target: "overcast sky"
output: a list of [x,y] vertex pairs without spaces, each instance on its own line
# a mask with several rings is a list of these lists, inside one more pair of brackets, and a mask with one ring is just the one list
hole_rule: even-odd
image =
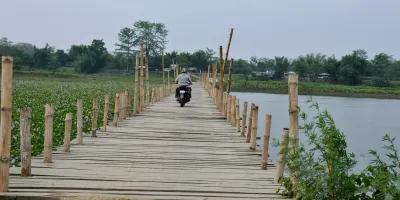
[[371,57],[377,53],[385,52],[400,60],[400,0],[266,0],[134,0],[0,0],[0,16],[1,20],[0,37],[6,37],[15,42],[28,42],[42,47],[47,43],[62,49],[67,49],[73,44],[88,44],[94,39],[104,39],[109,51],[114,50],[114,45],[117,41],[117,34],[121,28],[131,26],[136,20],[145,20],[165,23],[169,32],[168,39],[167,51],[175,50],[192,52],[198,49],[212,48],[217,52],[221,44],[226,49],[230,28],[234,28],[234,32],[231,46],[230,57],[247,59],[251,56],[263,57],[284,56],[292,58],[302,54],[323,52],[323,54],[341,56],[348,53],[355,49],[365,49]]

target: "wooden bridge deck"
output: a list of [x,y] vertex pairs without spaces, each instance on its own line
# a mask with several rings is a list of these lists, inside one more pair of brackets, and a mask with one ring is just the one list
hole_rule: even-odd
[[181,108],[172,95],[164,100],[149,106],[143,113],[120,122],[116,128],[110,127],[107,132],[99,131],[97,139],[89,136],[84,137],[84,145],[76,146],[76,140],[71,142],[71,153],[62,153],[62,147],[53,152],[53,164],[44,164],[42,156],[32,158],[32,177],[20,177],[20,168],[11,168],[10,187],[9,192],[0,195],[17,196],[65,197],[85,197],[91,199],[95,196],[109,197],[113,196],[140,199],[281,199],[281,196],[275,193],[278,185],[273,183],[273,178],[275,174],[275,167],[271,164],[268,170],[260,170],[261,151],[250,151],[242,136],[223,118],[207,93],[199,84],[195,83],[193,87],[193,99],[185,107]]

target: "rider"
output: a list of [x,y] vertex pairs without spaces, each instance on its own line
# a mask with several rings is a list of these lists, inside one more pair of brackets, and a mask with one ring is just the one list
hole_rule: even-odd
[[180,85],[181,86],[186,86],[187,89],[189,94],[189,100],[191,97],[191,89],[190,85],[192,85],[192,81],[191,80],[190,75],[188,75],[186,69],[184,68],[183,67],[182,72],[180,75],[179,74],[175,81],[175,84],[178,84],[178,87],[176,89],[176,96],[174,97],[178,98],[179,92]]

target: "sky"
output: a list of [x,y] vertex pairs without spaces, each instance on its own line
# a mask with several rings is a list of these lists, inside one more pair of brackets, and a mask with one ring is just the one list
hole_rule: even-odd
[[201,49],[210,48],[219,53],[219,46],[223,45],[224,53],[227,47],[230,29],[234,29],[229,57],[248,59],[252,56],[261,57],[285,56],[292,58],[309,53],[319,53],[340,57],[351,52],[356,49],[365,49],[370,57],[383,52],[400,60],[400,0],[394,0],[214,0],[34,0],[0,0],[0,16],[1,22],[0,37],[5,37],[14,42],[27,42],[42,47],[47,43],[60,49],[68,49],[73,44],[90,44],[93,39],[104,39],[108,51],[113,51],[118,40],[117,34],[122,27],[131,27],[136,20],[143,20],[164,23],[169,32],[168,37],[167,51],[177,50],[191,52]]

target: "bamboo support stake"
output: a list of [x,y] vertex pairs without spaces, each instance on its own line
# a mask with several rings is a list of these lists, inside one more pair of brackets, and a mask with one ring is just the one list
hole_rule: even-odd
[[266,116],[264,130],[263,144],[262,153],[261,165],[261,169],[265,170],[267,169],[269,152],[268,150],[269,148],[270,135],[271,125],[272,116],[268,114]]
[[223,49],[221,45],[220,47],[220,79],[219,84],[218,103],[218,107],[222,113],[223,106],[222,103],[223,98],[224,84],[224,74],[225,64],[223,62]]
[[155,102],[155,100],[154,97],[155,99],[154,95],[154,91],[155,93],[154,88],[152,88],[152,92],[151,101],[153,105]]
[[144,108],[143,109],[144,103],[144,90],[143,81],[143,77],[144,73],[143,75],[144,59],[144,47],[142,43],[140,46],[141,53],[140,51],[140,111],[138,112],[143,112]]
[[107,121],[108,117],[109,101],[109,96],[110,95],[106,94],[105,99],[104,109],[103,120],[103,127],[104,131],[107,131]]
[[83,101],[82,99],[78,99],[77,102],[77,143],[78,145],[82,145],[83,143]]
[[114,112],[113,126],[116,127],[117,127],[118,123],[119,107],[119,100],[120,96],[119,93],[116,93],[115,103]]
[[31,118],[30,113],[30,109],[28,108],[22,108],[20,112],[20,138],[21,166],[21,176],[23,177],[27,177],[31,176],[31,141],[30,126]]
[[231,104],[232,106],[231,102],[232,96],[230,95],[228,95],[227,100],[227,119],[230,123],[231,119]]
[[1,116],[0,149],[1,158],[0,161],[0,173],[1,177],[0,186],[1,192],[8,192],[9,180],[10,156],[11,142],[11,133],[12,111],[12,92],[13,62],[13,58],[9,56],[2,56],[1,86]]
[[229,95],[231,88],[231,84],[232,72],[233,62],[233,58],[231,58],[230,63],[228,78],[227,92]]
[[236,123],[235,111],[236,109],[236,97],[234,96],[231,100],[231,124],[232,127],[235,127]]
[[163,85],[165,85],[165,78],[164,65],[164,55],[162,55],[162,73]]
[[92,127],[92,132],[91,137],[97,137],[96,135],[97,127],[98,111],[98,100],[97,96],[93,98],[93,110]]
[[65,126],[64,143],[64,152],[70,152],[70,146],[71,136],[72,120],[72,113],[67,113],[66,115],[65,122]]
[[131,117],[132,115],[131,100],[130,94],[128,91],[128,97],[127,95],[128,101],[127,99],[128,107],[127,106],[128,109],[128,116]]
[[210,81],[210,63],[208,66],[207,76],[206,85],[206,89],[208,90],[209,89]]
[[248,102],[245,101],[243,107],[242,115],[241,136],[244,137],[245,137],[246,124],[247,112]]
[[249,149],[255,151],[256,149],[256,141],[258,121],[258,106],[254,106],[254,108],[252,120],[252,126],[250,146]]
[[226,92],[223,92],[223,99],[222,114],[225,118],[226,116],[226,105],[227,97]]
[[[293,75],[289,75],[288,79],[289,93],[289,130],[289,145],[291,149],[291,155],[293,155],[298,145],[299,134],[298,131],[298,113],[297,109],[298,105],[298,76],[295,74],[291,74]],[[296,172],[292,169],[291,172],[290,179],[293,185],[293,189],[292,190],[295,194],[297,193],[297,189]]]
[[240,126],[240,103],[239,99],[236,99],[236,111],[235,109],[236,122],[237,132],[240,132],[241,131]]
[[53,125],[53,115],[54,113],[52,104],[46,104],[45,109],[45,125],[44,144],[44,163],[52,163],[52,145]]
[[123,115],[123,119],[126,119],[128,114],[128,107],[129,103],[128,96],[129,98],[128,93],[128,91],[125,91],[124,94],[124,108],[123,112],[124,111]]
[[119,92],[119,99],[117,100],[120,100],[116,103],[118,103],[118,108],[119,110],[118,115],[119,113],[118,117],[119,121],[123,121],[124,105],[124,94],[123,92]]
[[171,89],[170,82],[170,72],[169,70],[167,75],[168,85],[167,83],[168,87],[167,85],[169,91],[167,92],[170,93],[171,92],[170,87]]
[[247,130],[246,143],[250,143],[252,136],[252,126],[253,116],[255,104],[253,102],[250,107],[250,112],[248,126],[247,125]]
[[276,175],[274,181],[275,185],[276,184],[282,183],[281,177],[283,177],[284,173],[285,163],[284,161],[286,157],[286,154],[283,153],[284,150],[288,148],[289,138],[289,130],[288,128],[284,128],[282,134],[282,136],[280,144],[280,150],[278,154],[276,171]]
[[148,61],[148,57],[145,57],[145,61],[146,73],[146,106],[148,106],[150,101],[149,100],[150,96],[149,89],[149,70]]
[[[213,64],[213,82],[212,87],[214,92],[215,92],[216,78],[217,74],[217,68],[216,64]],[[215,93],[214,94],[213,92],[214,96],[213,94],[214,98],[215,98]]]
[[139,113],[139,74],[138,76],[139,70],[138,72],[139,68],[139,56],[136,56],[136,63],[135,76],[135,80],[134,97],[134,113],[135,115]]

